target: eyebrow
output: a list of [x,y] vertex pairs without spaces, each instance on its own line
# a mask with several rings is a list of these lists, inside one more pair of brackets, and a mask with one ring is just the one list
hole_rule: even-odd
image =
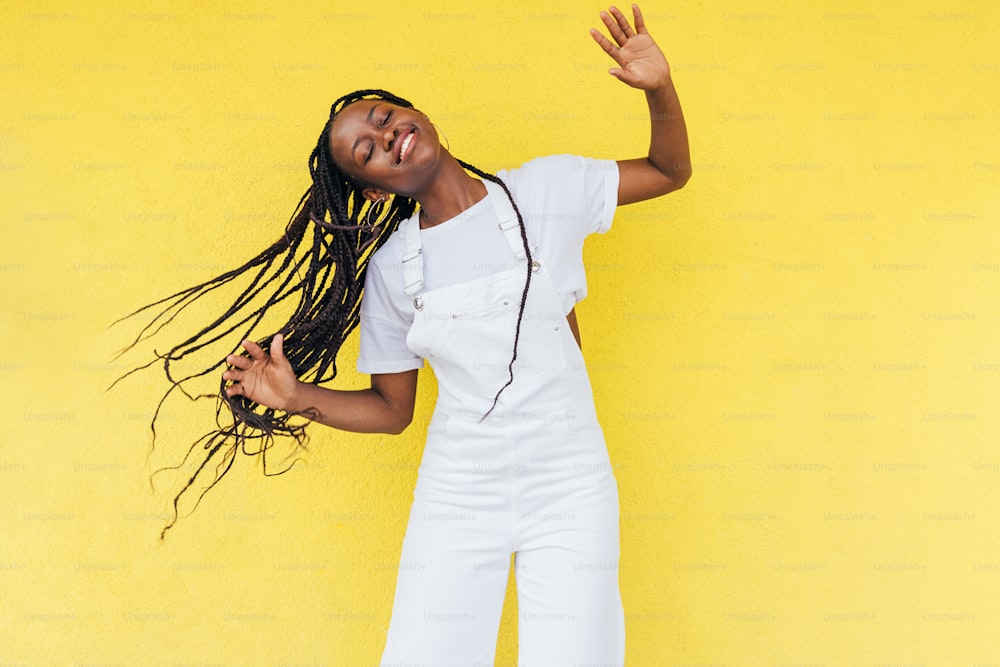
[[[380,102],[371,107],[366,117],[366,122],[370,124],[374,112],[377,107],[380,106]],[[352,146],[352,159],[356,160],[354,157],[355,151],[361,140],[360,138],[355,140],[354,144]]]

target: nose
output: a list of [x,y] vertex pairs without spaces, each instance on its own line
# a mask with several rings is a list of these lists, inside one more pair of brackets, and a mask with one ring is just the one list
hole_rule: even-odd
[[381,129],[381,144],[383,149],[388,152],[392,150],[393,143],[398,133],[398,129],[391,128],[387,126],[387,127]]

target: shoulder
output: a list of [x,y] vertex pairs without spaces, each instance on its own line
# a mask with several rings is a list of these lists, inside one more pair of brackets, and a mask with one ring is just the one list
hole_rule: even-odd
[[554,154],[533,159],[508,172],[498,172],[498,176],[510,180],[510,189],[514,198],[525,205],[526,216],[554,233],[564,234],[569,231],[585,235],[596,232],[603,233],[609,229],[617,206],[617,193],[620,176],[616,160],[592,158],[573,154]]
[[566,173],[571,173],[579,168],[588,159],[581,156],[569,154],[553,154],[555,155],[540,156],[526,162],[515,168],[497,171],[497,176],[507,181],[515,182],[533,178],[557,177]]
[[392,232],[387,240],[372,255],[370,261],[371,265],[381,268],[388,265],[395,265],[402,261],[405,247],[405,242],[403,230],[405,220],[399,222],[397,228]]
[[596,186],[601,182],[612,182],[616,188],[619,175],[617,162],[613,160],[592,158],[573,154],[555,154],[535,158],[524,163],[517,168],[497,171],[497,176],[503,179],[512,190],[524,194],[534,191],[568,190],[585,189]]

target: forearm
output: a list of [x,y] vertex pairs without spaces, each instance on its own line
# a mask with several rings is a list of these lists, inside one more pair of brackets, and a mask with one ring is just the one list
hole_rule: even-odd
[[342,390],[328,389],[312,383],[299,382],[295,395],[285,409],[289,412],[300,413],[313,421],[341,430],[364,433],[386,433],[397,434],[403,431],[410,421],[412,414],[403,407],[392,402],[373,388],[358,390]]
[[672,80],[669,76],[663,85],[653,90],[645,91],[651,119],[651,139],[648,159],[663,174],[682,185],[690,177],[692,170],[687,132],[678,96]]

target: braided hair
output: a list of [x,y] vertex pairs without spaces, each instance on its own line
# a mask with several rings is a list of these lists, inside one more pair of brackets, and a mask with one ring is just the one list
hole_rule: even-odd
[[[188,463],[195,469],[173,500],[173,517],[161,531],[160,540],[179,518],[178,502],[199,484],[203,485],[193,507],[230,469],[238,452],[261,457],[265,475],[282,474],[292,467],[295,461],[276,472],[268,472],[268,453],[278,438],[294,440],[295,445],[306,450],[308,422],[294,421],[299,415],[311,419],[315,411],[288,412],[263,406],[239,394],[228,396],[222,379],[218,393],[193,395],[182,385],[226,367],[225,355],[187,375],[177,376],[171,365],[238,331],[241,340],[254,338],[268,309],[289,299],[298,299],[293,313],[279,329],[255,341],[266,351],[275,335],[283,334],[283,351],[300,381],[322,384],[337,376],[336,358],[341,347],[360,322],[360,305],[368,261],[403,221],[415,214],[416,200],[396,194],[387,201],[369,201],[362,193],[368,184],[356,179],[334,162],[329,146],[332,121],[349,103],[374,98],[412,109],[412,103],[385,90],[365,88],[337,98],[308,162],[312,183],[300,199],[282,236],[262,252],[239,267],[142,307],[111,324],[115,324],[159,305],[163,308],[145,325],[133,341],[119,352],[116,358],[159,332],[194,301],[246,275],[252,279],[221,316],[163,353],[153,350],[153,360],[120,376],[108,389],[124,378],[161,361],[170,386],[160,400],[150,423],[155,448],[156,420],[169,394],[178,389],[190,400],[216,398],[216,427],[192,444],[179,465],[154,471],[177,470]],[[501,186],[515,208],[527,259],[525,284],[518,315],[508,381],[499,389],[485,418],[493,411],[503,390],[512,383],[521,323],[531,278],[532,261],[523,219],[506,185],[497,177],[458,159],[460,166]]]

